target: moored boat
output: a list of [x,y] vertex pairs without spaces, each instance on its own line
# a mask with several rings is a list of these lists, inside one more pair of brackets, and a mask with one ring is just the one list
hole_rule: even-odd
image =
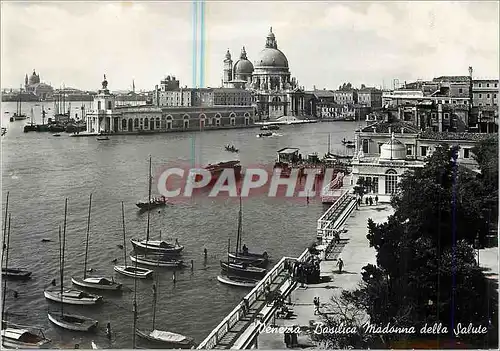
[[260,280],[245,278],[234,276],[225,276],[219,275],[217,278],[219,282],[225,284],[239,287],[252,288],[256,286],[259,281]]
[[273,133],[271,132],[263,132],[265,133],[260,133],[256,136],[260,138],[265,137],[269,137],[273,135]]
[[59,137],[62,135],[58,133],[51,135],[55,137]]
[[86,288],[96,289],[101,290],[121,290],[122,284],[111,281],[106,278],[102,277],[88,277],[83,279],[72,277],[73,284]]
[[50,346],[51,340],[46,338],[40,330],[40,334],[36,334],[32,332],[27,329],[7,328],[1,330],[2,342],[3,348],[16,349],[32,349],[49,348]]
[[178,348],[176,347],[186,348],[190,347],[194,345],[194,341],[193,339],[180,334],[175,333],[166,331],[154,330],[150,332],[142,331],[136,328],[136,334],[141,337],[150,341],[163,344],[164,346],[168,346],[171,348]]
[[151,199],[148,203],[147,199],[146,201],[140,201],[136,203],[136,206],[143,210],[152,209],[159,207],[162,207],[167,205],[168,203],[165,197],[161,196],[163,197]]
[[79,290],[71,289],[64,290],[62,295],[60,291],[50,290],[44,290],[44,297],[55,302],[61,302],[66,304],[81,305],[94,305],[102,301],[102,297],[84,292]]
[[63,328],[68,330],[79,331],[90,331],[97,328],[99,322],[91,318],[79,315],[49,312],[48,315],[49,320],[55,324]]
[[[239,179],[241,175],[241,171],[242,167],[239,160],[234,160],[232,161],[228,161],[220,162],[216,164],[211,164],[207,165],[204,169],[210,172],[211,176],[211,180],[210,180],[209,184],[215,183],[219,177],[225,169],[233,169],[235,177],[235,179]],[[195,174],[195,181],[199,182],[204,177],[200,174]]]
[[114,270],[119,273],[130,277],[142,279],[146,279],[151,277],[154,271],[149,269],[138,267],[122,265],[118,265],[120,266],[114,266]]
[[144,255],[131,255],[130,257],[131,261],[140,264],[159,267],[170,268],[176,268],[184,266],[183,260],[179,260],[171,259],[166,257],[149,255],[148,256]]
[[95,138],[97,139],[95,140],[102,141],[109,140],[111,139],[107,136],[99,136]]
[[180,245],[177,240],[174,244],[165,241],[159,240],[142,240],[130,239],[135,251],[143,251],[152,252],[160,254],[177,254],[181,252],[184,248],[184,246]]
[[246,276],[250,277],[261,278],[265,276],[267,272],[266,268],[261,268],[253,266],[251,264],[244,262],[243,263],[227,262],[222,261],[220,262],[222,270],[226,272],[230,275]]
[[27,280],[31,278],[32,272],[27,270],[22,269],[10,268],[2,268],[2,277],[3,279],[16,280]]
[[226,145],[225,148],[226,151],[237,153],[239,152],[239,148],[238,150],[234,145]]

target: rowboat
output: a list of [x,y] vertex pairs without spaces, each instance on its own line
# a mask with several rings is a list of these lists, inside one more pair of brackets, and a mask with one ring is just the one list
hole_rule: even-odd
[[256,286],[259,281],[258,280],[239,277],[229,276],[218,276],[217,278],[219,282],[229,285],[240,287],[252,288]]
[[221,261],[220,263],[223,270],[228,272],[230,274],[234,274],[255,277],[264,277],[267,272],[266,268],[261,268],[250,265],[246,263],[239,263],[227,262]]
[[68,289],[63,292],[61,299],[61,292],[53,290],[45,290],[44,293],[45,298],[56,302],[60,302],[68,304],[81,305],[94,305],[103,300],[101,296],[94,295],[78,290]]
[[133,255],[130,256],[131,261],[140,264],[159,267],[166,267],[170,268],[181,267],[185,264],[180,260],[170,259],[165,259],[164,257],[158,256]]
[[135,250],[140,251],[145,251],[157,253],[162,254],[177,254],[181,252],[185,246],[179,245],[177,241],[174,244],[159,240],[142,240],[130,239],[131,242]]
[[194,342],[193,339],[180,334],[175,333],[166,331],[154,330],[148,333],[140,330],[136,329],[136,334],[141,337],[150,341],[151,341],[163,344],[165,346],[170,346],[171,348],[180,347],[188,347],[193,346]]
[[130,277],[142,279],[150,278],[152,274],[154,271],[149,269],[138,267],[120,265],[122,266],[114,266],[114,270],[119,273]]
[[40,335],[33,333],[26,329],[8,328],[1,330],[2,341],[2,345],[4,348],[21,349],[29,349],[50,348],[49,344],[52,340],[45,338],[42,332]]
[[31,278],[31,276],[32,272],[23,269],[7,268],[2,268],[2,278],[12,280],[27,280]]
[[73,284],[86,288],[96,289],[103,290],[121,290],[122,284],[111,281],[103,277],[88,277],[83,279],[72,277]]
[[97,328],[99,322],[94,319],[79,315],[67,314],[56,313],[50,312],[48,315],[49,320],[55,324],[65,329],[76,331],[89,331]]

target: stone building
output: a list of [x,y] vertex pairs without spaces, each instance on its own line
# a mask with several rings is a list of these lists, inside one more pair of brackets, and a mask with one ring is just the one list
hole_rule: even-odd
[[304,89],[300,87],[297,80],[291,77],[288,60],[283,52],[278,47],[275,35],[271,28],[266,40],[265,48],[261,50],[253,64],[248,59],[244,46],[241,52],[239,60],[233,63],[230,51],[227,51],[223,62],[223,86],[227,88],[234,88],[245,89],[251,92],[253,99],[253,104],[260,119],[274,119],[285,116],[303,116],[307,115],[306,96]]
[[358,100],[358,104],[359,104],[366,107],[375,108],[381,108],[382,106],[382,91],[375,88],[365,88],[358,90],[357,95]]
[[157,106],[153,105],[131,106],[115,106],[115,96],[109,92],[107,79],[105,76],[101,88],[94,99],[93,110],[88,112],[86,116],[87,128],[87,133],[142,133],[201,130],[228,128],[248,127],[254,124],[254,109],[250,106],[203,106]]
[[34,69],[32,74],[28,79],[28,75],[26,73],[25,80],[25,90],[26,92],[34,95],[42,101],[51,98],[53,94],[53,87],[45,83],[41,82],[39,74],[37,74]]

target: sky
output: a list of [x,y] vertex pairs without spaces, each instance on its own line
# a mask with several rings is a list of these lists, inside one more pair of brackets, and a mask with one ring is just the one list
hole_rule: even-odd
[[[499,78],[499,2],[391,2],[313,2],[205,1],[203,17],[198,3],[177,1],[97,2],[27,2],[1,1],[1,88],[15,88],[24,83],[24,77],[35,69],[42,80],[57,88],[62,86],[98,90],[105,73],[111,90],[130,90],[134,79],[136,90],[152,90],[166,75],[173,75],[185,85],[221,86],[224,55],[228,49],[236,62],[244,45],[250,62],[256,61],[272,25],[279,48],[288,58],[291,73],[305,89],[335,89],[344,82],[350,82],[355,86],[362,85],[392,88],[395,78],[401,82],[447,75],[468,75],[468,67],[472,66],[476,78]],[[199,57],[204,45],[204,59],[194,59],[195,47]],[[196,7],[197,19],[193,17]]]

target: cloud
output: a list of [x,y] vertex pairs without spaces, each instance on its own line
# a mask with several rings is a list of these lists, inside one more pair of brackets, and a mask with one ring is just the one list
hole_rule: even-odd
[[[301,85],[334,88],[347,80],[355,84],[378,85],[396,78],[401,80],[428,79],[441,75],[466,75],[468,66],[473,66],[475,74],[482,77],[498,77],[499,21],[497,2],[344,2],[205,2],[205,53],[204,68],[206,85],[215,86],[220,84],[225,52],[229,48],[235,61],[239,58],[241,47],[245,46],[249,59],[254,62],[264,46],[269,27],[273,27],[279,47],[288,58],[292,75],[297,77]],[[88,89],[97,89],[103,73],[107,74],[111,89],[126,89],[134,77],[138,88],[151,89],[167,74],[172,74],[181,79],[181,85],[193,85],[193,4],[188,2],[69,3],[2,3],[2,87],[15,87],[22,83],[25,74],[36,68],[44,81],[50,82],[56,87],[62,84]]]

